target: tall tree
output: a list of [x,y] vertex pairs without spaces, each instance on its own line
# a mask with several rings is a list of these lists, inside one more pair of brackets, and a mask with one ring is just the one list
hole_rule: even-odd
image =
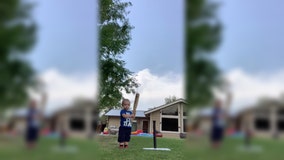
[[7,107],[20,105],[24,103],[28,97],[28,92],[26,88],[33,87],[36,81],[34,76],[34,72],[28,61],[25,59],[25,55],[29,50],[35,42],[35,38],[36,26],[31,16],[32,5],[24,1],[18,0],[1,0],[0,5],[0,76],[1,74],[0,83],[0,109],[4,109]]
[[213,94],[212,87],[220,85],[222,81],[220,77],[220,71],[212,59],[212,54],[220,42],[221,40],[221,24],[218,19],[216,15],[217,4],[211,1],[207,0],[186,0],[186,21],[185,25],[186,39],[186,52],[185,56],[186,60],[186,91],[187,95],[186,97],[191,107],[196,107],[208,104],[213,98]]
[[168,104],[173,102],[177,100],[177,97],[175,96],[171,96],[167,97],[163,100],[165,100],[165,104]]
[[99,30],[100,34],[99,59],[99,69],[100,73],[99,86],[99,108],[102,110],[108,110],[119,105],[120,100],[123,98],[122,92],[124,91],[127,93],[135,93],[135,89],[139,86],[133,74],[129,69],[125,68],[125,61],[121,58],[127,48],[131,39],[130,31],[134,28],[130,24],[126,16],[130,13],[126,9],[133,4],[129,2],[120,2],[120,0],[100,0],[100,15]]

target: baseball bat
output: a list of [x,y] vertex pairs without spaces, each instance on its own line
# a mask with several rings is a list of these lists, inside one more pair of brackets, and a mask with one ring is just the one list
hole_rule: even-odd
[[135,120],[136,112],[136,111],[138,104],[140,94],[138,93],[136,93],[134,103],[133,110],[134,118]]

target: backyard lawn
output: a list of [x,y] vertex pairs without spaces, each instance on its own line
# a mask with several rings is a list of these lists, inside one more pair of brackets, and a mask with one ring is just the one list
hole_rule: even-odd
[[69,139],[67,143],[68,146],[72,146],[78,149],[73,152],[59,152],[53,149],[57,148],[58,140],[45,138],[41,139],[39,147],[36,149],[31,151],[24,149],[22,139],[14,138],[0,138],[0,155],[1,159],[10,160],[86,160],[121,160],[119,159],[128,160],[142,160],[146,159],[163,160],[177,160],[181,159],[192,160],[269,160],[267,159],[276,160],[282,160],[284,155],[284,140],[260,139],[254,139],[252,144],[262,149],[255,151],[248,151],[242,150],[243,141],[240,139],[227,138],[222,148],[218,150],[213,150],[210,148],[206,139],[192,139],[185,144],[185,140],[178,139],[158,138],[158,147],[171,149],[171,151],[146,151],[141,148],[147,147],[145,148],[153,147],[153,140],[149,137],[132,137],[131,142],[128,149],[119,149],[116,141],[116,137],[112,136],[96,136],[96,140],[76,139]]
[[100,143],[102,148],[101,149],[104,155],[104,158],[111,159],[123,159],[120,157],[124,157],[124,159],[131,160],[158,159],[156,160],[162,159],[169,160],[184,159],[184,140],[178,139],[157,138],[157,147],[164,148],[169,148],[172,150],[170,151],[151,151],[143,150],[143,148],[152,148],[153,146],[153,138],[147,137],[132,137],[131,142],[128,149],[119,149],[117,143],[117,138],[115,137],[100,137]]
[[284,152],[284,140],[278,139],[280,140],[268,139],[253,139],[251,143],[251,147],[247,149],[244,147],[244,143],[243,139],[226,138],[222,147],[218,150],[214,150],[208,147],[208,141],[204,140],[191,140],[188,144],[186,149],[187,151],[185,155],[186,159],[205,160],[283,160]]
[[34,150],[28,150],[24,148],[23,141],[20,139],[14,139],[0,138],[0,155],[1,159],[10,160],[65,160],[91,160],[89,159],[98,160],[118,160],[122,159],[127,160],[154,159],[163,159],[167,160],[176,159],[183,159],[184,140],[174,139],[158,138],[158,147],[167,148],[165,147],[171,148],[171,151],[147,151],[143,150],[143,146],[147,148],[153,147],[153,142],[152,138],[148,137],[132,137],[131,142],[128,149],[119,149],[117,143],[117,137],[111,136],[97,136],[95,140],[77,139],[69,139],[67,143],[68,146],[72,146],[77,148],[77,152],[60,152],[57,150],[55,150],[58,144],[58,140],[52,139],[42,138],[38,147]]
[[76,160],[99,159],[99,155],[98,144],[93,141],[79,140],[68,140],[67,145],[70,146],[76,147],[77,151],[76,150],[71,152],[60,152],[57,150],[58,144],[58,140],[52,139],[42,138],[38,146],[35,150],[28,150],[25,148],[22,140],[18,138],[10,139],[5,139],[1,138],[0,143],[0,159],[7,160]]

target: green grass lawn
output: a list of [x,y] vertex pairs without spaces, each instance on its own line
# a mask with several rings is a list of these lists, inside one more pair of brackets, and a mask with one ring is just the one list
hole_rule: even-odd
[[22,139],[16,138],[6,138],[0,137],[0,157],[4,160],[104,160],[142,160],[146,159],[163,160],[177,160],[181,159],[192,160],[282,160],[284,153],[284,140],[258,139],[254,139],[253,145],[262,147],[262,152],[245,152],[238,149],[243,145],[243,140],[227,138],[223,146],[218,150],[212,150],[209,146],[208,142],[204,139],[192,139],[188,141],[179,139],[157,138],[159,148],[170,148],[172,151],[147,151],[143,150],[144,147],[148,148],[153,147],[153,142],[152,138],[144,137],[132,137],[130,144],[128,149],[119,149],[117,143],[117,137],[111,136],[96,136],[96,140],[78,139],[69,139],[67,144],[70,146],[76,146],[79,150],[74,153],[57,152],[52,149],[57,146],[58,141],[53,139],[42,138],[38,147],[34,150],[25,150]]
[[97,136],[95,140],[79,139],[69,139],[67,143],[70,146],[75,146],[79,149],[76,153],[57,152],[53,150],[58,144],[58,140],[42,138],[38,146],[35,150],[28,150],[24,148],[23,140],[19,139],[8,139],[0,138],[0,155],[1,159],[6,160],[72,160],[114,160],[121,160],[119,159],[128,160],[153,159],[163,159],[167,160],[178,159],[183,159],[184,140],[174,139],[158,138],[158,147],[165,148],[167,147],[172,149],[172,151],[147,151],[143,150],[143,146],[148,148],[153,147],[153,139],[146,137],[132,137],[130,144],[128,149],[119,149],[117,142],[117,137],[111,136]]
[[186,149],[187,151],[185,155],[186,159],[205,160],[282,160],[284,159],[283,154],[284,156],[284,140],[278,139],[280,140],[266,139],[253,139],[251,145],[262,149],[259,151],[245,150],[243,146],[244,146],[244,141],[241,139],[226,138],[223,145],[220,149],[216,150],[210,149],[208,141],[202,140],[191,140],[188,144]]
[[24,146],[23,140],[18,138],[14,139],[5,139],[1,138],[0,143],[0,159],[7,160],[78,160],[83,159],[81,160],[99,159],[99,155],[98,144],[93,141],[79,140],[68,140],[68,145],[71,146],[75,146],[79,149],[77,153],[58,152],[54,150],[58,145],[58,140],[42,138],[39,143],[37,148],[33,150],[27,150]]
[[103,157],[106,159],[123,159],[121,158],[122,156],[124,160],[146,160],[150,159],[159,160],[173,160],[184,159],[184,151],[185,145],[184,140],[179,139],[157,138],[157,147],[162,148],[169,148],[172,150],[170,151],[151,151],[143,150],[143,148],[152,148],[153,146],[153,138],[147,137],[135,137],[135,136],[131,138],[131,141],[129,145],[129,148],[125,149],[120,149],[118,148],[117,139],[116,137],[100,137],[99,141],[102,147],[102,152],[104,155]]

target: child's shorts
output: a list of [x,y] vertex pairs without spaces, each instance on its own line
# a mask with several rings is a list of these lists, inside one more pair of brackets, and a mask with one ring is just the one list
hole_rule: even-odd
[[223,139],[224,129],[219,127],[213,127],[211,131],[211,141],[216,142],[221,141]]
[[37,141],[39,132],[38,128],[31,127],[27,127],[26,133],[26,137],[25,137],[27,142],[32,142]]
[[118,142],[129,142],[130,140],[131,131],[131,127],[121,127],[120,125],[119,129],[118,140]]

